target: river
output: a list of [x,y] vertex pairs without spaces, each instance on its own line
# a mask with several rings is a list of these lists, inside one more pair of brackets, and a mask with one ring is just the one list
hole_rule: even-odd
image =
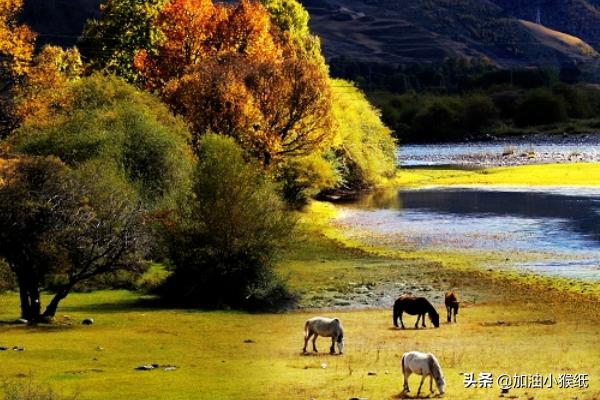
[[[367,196],[343,208],[337,223],[348,232],[353,232],[387,245],[422,250],[488,251],[506,253],[507,260],[511,259],[510,268],[541,274],[596,281],[600,281],[600,187],[570,187],[566,181],[564,187],[494,187],[458,188],[448,187],[413,190],[401,190],[382,196]],[[399,161],[414,168],[425,165],[450,164],[450,168],[472,167],[489,154],[500,155],[516,143],[481,143],[452,145],[417,145],[401,147]],[[592,143],[539,143],[528,148],[518,147],[515,152],[532,151],[538,154],[569,154],[573,152],[600,160],[600,144],[596,141]],[[507,268],[505,264],[491,267]],[[534,253],[537,257],[526,257]]]

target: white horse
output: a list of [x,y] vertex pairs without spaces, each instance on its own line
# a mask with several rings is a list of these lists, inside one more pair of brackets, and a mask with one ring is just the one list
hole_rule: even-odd
[[404,377],[404,392],[409,393],[408,379],[411,374],[415,373],[422,376],[419,388],[417,394],[419,396],[424,380],[428,375],[430,378],[430,392],[433,392],[432,382],[434,378],[440,395],[444,395],[445,382],[439,362],[433,354],[429,353],[423,353],[415,351],[403,353],[402,360],[402,369]]
[[304,345],[303,352],[306,353],[306,347],[309,339],[314,335],[312,342],[314,352],[318,352],[316,345],[316,340],[318,336],[331,337],[332,341],[330,349],[331,354],[335,354],[335,343],[337,343],[339,354],[343,354],[344,348],[344,336],[342,324],[339,319],[335,318],[334,319],[322,317],[314,317],[306,321],[304,329]]

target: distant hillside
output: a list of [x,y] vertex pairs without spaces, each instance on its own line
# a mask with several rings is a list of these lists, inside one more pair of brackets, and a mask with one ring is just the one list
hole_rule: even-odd
[[490,0],[501,7],[506,14],[517,18],[537,22],[537,18],[545,26],[558,31],[564,32],[582,39],[596,49],[600,49],[600,0]]
[[501,5],[488,0],[302,0],[312,17],[311,27],[322,39],[324,51],[329,58],[339,56],[353,59],[370,60],[392,63],[417,62],[438,62],[447,57],[485,57],[500,65],[507,66],[514,65],[547,64],[556,65],[568,60],[586,61],[594,52],[581,50],[590,47],[585,44],[573,46],[564,41],[560,47],[555,41],[547,40],[548,31],[533,29],[508,14]]

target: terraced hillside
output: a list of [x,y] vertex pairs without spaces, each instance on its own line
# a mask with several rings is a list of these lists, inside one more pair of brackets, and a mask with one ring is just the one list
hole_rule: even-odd
[[585,61],[594,54],[585,43],[564,41],[558,47],[554,38],[560,33],[542,29],[534,29],[509,16],[502,7],[485,0],[303,0],[312,17],[311,28],[321,37],[326,55],[330,58],[342,55],[352,59],[397,63],[410,62],[436,62],[448,57],[485,57],[500,65],[558,64],[566,60]]

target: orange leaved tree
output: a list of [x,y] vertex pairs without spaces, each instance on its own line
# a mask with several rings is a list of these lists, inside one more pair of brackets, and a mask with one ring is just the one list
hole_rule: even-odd
[[156,20],[165,40],[154,52],[140,51],[135,58],[135,64],[148,88],[159,92],[174,111],[184,116],[193,128],[195,142],[204,134],[211,131],[233,137],[247,151],[268,165],[284,157],[308,154],[326,145],[332,136],[331,98],[326,72],[318,62],[297,52],[287,35],[271,22],[271,15],[261,4],[243,0],[235,5],[214,4],[209,0],[171,0],[164,8]]

